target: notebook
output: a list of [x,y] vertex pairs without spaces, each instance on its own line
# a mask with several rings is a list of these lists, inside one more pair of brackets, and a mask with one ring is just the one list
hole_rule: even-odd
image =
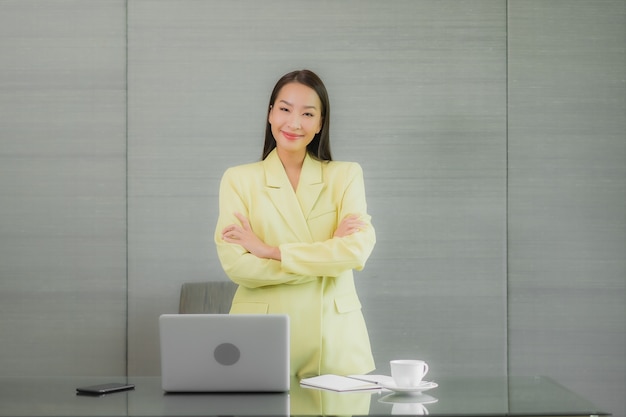
[[287,315],[219,314],[165,314],[160,316],[159,321],[162,387],[165,392],[284,392],[289,390],[289,320]]
[[376,390],[380,390],[384,387],[380,384],[384,381],[393,381],[392,377],[381,375],[353,375],[343,376],[332,374],[326,374],[302,379],[299,383],[304,387],[310,387],[335,391],[355,391]]

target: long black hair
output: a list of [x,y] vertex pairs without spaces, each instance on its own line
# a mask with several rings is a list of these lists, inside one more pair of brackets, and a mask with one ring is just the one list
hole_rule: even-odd
[[265,136],[262,158],[263,161],[276,146],[276,141],[272,134],[271,127],[269,120],[269,113],[277,98],[280,91],[286,84],[293,83],[299,83],[313,89],[317,94],[321,103],[321,117],[322,127],[319,133],[317,133],[307,147],[307,151],[313,158],[323,161],[332,161],[330,146],[329,130],[330,114],[330,106],[328,94],[325,86],[320,78],[313,72],[306,69],[289,72],[281,77],[276,84],[270,96],[267,118]]

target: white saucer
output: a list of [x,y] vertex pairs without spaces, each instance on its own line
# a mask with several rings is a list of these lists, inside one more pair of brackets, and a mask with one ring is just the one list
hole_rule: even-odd
[[422,381],[419,385],[410,387],[400,387],[396,385],[394,381],[385,381],[380,383],[382,387],[395,392],[400,393],[418,393],[432,389],[438,387],[438,384],[434,382]]

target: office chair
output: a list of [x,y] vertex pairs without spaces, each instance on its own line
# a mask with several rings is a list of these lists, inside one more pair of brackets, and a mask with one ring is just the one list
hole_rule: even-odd
[[215,314],[226,314],[229,312],[234,295],[238,285],[231,281],[212,281],[210,282],[203,282],[183,283],[181,289],[179,307],[179,314],[204,314],[208,313]]

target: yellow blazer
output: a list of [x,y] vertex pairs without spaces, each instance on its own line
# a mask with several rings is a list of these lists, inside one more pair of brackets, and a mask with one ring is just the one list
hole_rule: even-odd
[[[231,313],[286,314],[290,315],[291,351],[291,374],[302,377],[331,373],[340,374],[367,373],[375,368],[368,335],[355,287],[352,270],[363,268],[375,245],[375,232],[367,211],[362,169],[356,162],[320,162],[306,155],[296,193],[293,189],[275,149],[264,161],[229,168],[223,175],[219,196],[219,216],[214,237],[220,262],[228,277],[239,285],[232,304]],[[221,229],[238,221],[233,212],[240,212],[248,218],[254,232],[266,243],[280,248],[282,261],[263,259],[249,253],[241,245],[224,242],[221,237]],[[333,234],[341,220],[350,214],[359,214],[367,224],[362,230],[346,237],[334,238]]]

